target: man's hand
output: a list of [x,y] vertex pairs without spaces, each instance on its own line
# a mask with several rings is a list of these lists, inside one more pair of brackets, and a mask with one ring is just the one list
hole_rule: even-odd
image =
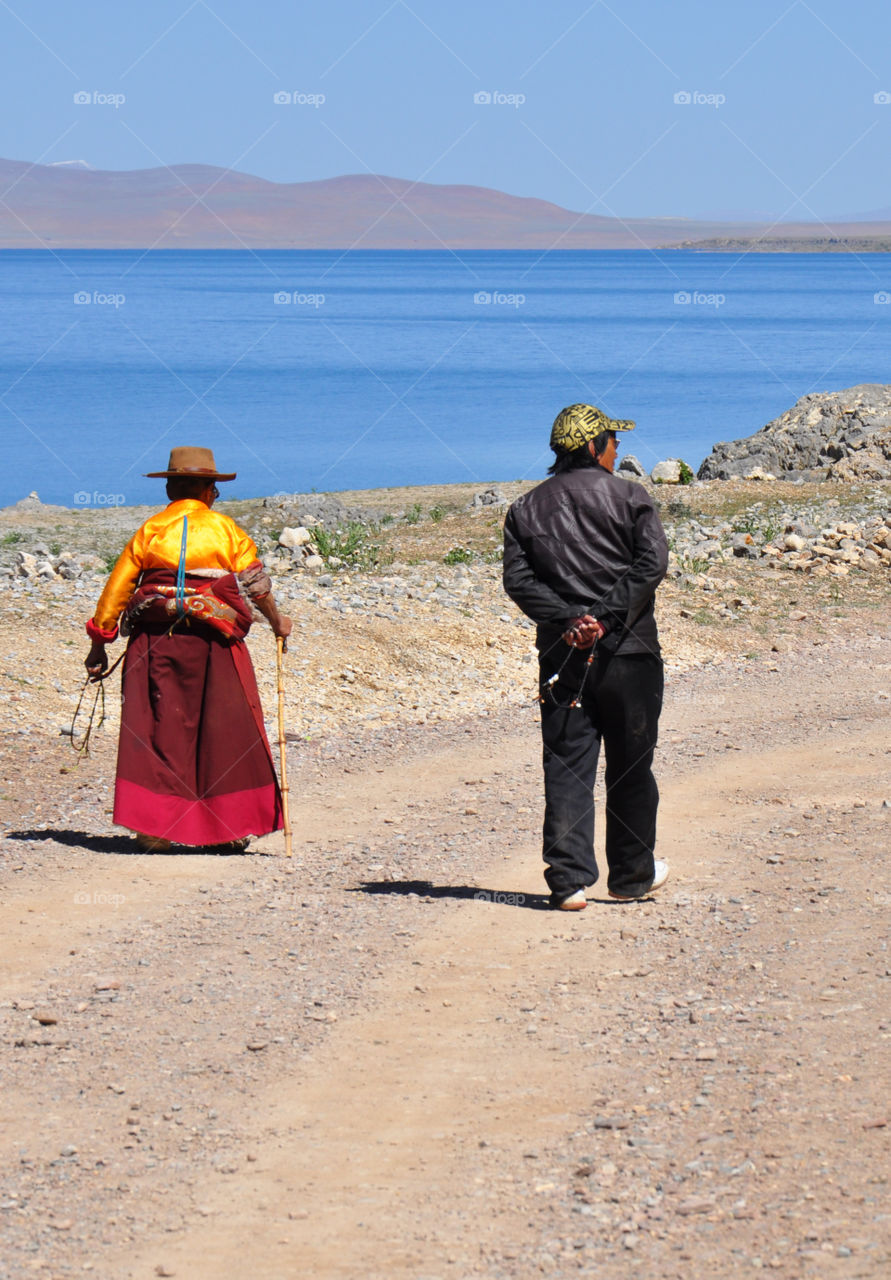
[[85,665],[91,682],[97,682],[108,667],[108,661],[105,646],[97,642],[94,642],[85,661]]
[[572,647],[579,649],[589,649],[605,634],[605,630],[601,624],[591,616],[586,614],[573,620],[563,635],[564,641]]

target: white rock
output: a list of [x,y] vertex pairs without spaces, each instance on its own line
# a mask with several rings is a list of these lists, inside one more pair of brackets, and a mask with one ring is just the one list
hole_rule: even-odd
[[794,533],[790,533],[785,536],[784,541],[784,545],[787,550],[797,551],[801,551],[805,549],[807,545],[806,539]]
[[36,575],[37,569],[37,562],[36,557],[24,552],[18,552],[16,556],[16,570],[19,575],[23,577],[32,577]]
[[675,484],[680,483],[681,473],[681,461],[677,459],[669,459],[656,464],[651,473],[652,482]]
[[300,526],[295,528],[291,527],[287,527],[283,529],[278,540],[279,545],[292,550],[296,549],[304,545],[310,541],[310,535],[306,527]]

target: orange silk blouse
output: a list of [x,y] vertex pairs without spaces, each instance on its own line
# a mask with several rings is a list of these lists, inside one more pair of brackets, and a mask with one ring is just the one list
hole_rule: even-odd
[[221,569],[228,572],[239,572],[258,559],[256,544],[230,517],[213,510],[197,499],[185,499],[172,503],[146,521],[131,538],[114,567],[98,602],[93,620],[96,627],[109,632],[115,630],[119,616],[127,604],[143,570],[159,568],[177,569],[180,556],[184,517],[188,515],[188,529],[185,571],[200,569]]

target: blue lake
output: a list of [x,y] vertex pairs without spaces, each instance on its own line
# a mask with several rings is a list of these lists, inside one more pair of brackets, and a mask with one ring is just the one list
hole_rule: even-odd
[[0,506],[37,490],[42,500],[66,505],[156,501],[160,486],[141,474],[164,466],[172,444],[210,445],[221,468],[239,472],[226,496],[543,476],[550,459],[547,443],[551,421],[563,405],[584,400],[639,425],[622,443],[649,468],[662,457],[680,456],[696,468],[715,442],[750,434],[806,393],[889,379],[891,256],[879,254],[703,254],[678,251],[595,252],[159,251],[0,251]]

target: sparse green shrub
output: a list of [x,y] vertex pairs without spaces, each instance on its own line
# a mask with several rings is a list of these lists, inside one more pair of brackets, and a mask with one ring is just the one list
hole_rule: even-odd
[[692,469],[684,460],[679,460],[679,483],[683,485],[687,485],[691,484],[695,477]]
[[20,531],[11,531],[0,537],[0,545],[9,546],[17,544],[23,541],[25,535]]
[[406,511],[404,518],[406,523],[413,525],[417,524],[420,520],[422,512],[421,504],[416,502]]
[[464,564],[471,563],[473,559],[473,553],[469,548],[457,546],[450,549],[443,558],[444,563],[450,565]]
[[318,525],[312,532],[312,537],[320,555],[325,559],[337,558],[349,567],[360,570],[370,570],[381,566],[392,559],[392,553],[385,553],[383,548],[373,540],[374,526],[369,526],[354,520],[345,527],[329,531]]

